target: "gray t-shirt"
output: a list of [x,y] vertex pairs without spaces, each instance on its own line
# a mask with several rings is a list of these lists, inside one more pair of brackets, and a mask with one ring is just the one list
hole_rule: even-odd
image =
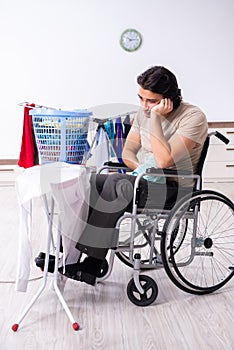
[[[188,103],[182,101],[179,107],[172,112],[168,117],[163,120],[162,127],[164,135],[167,141],[176,133],[196,142],[195,146],[190,153],[188,151],[183,158],[176,162],[175,166],[171,167],[172,169],[183,170],[191,170],[195,173],[204,142],[207,136],[208,129],[206,116],[199,108]],[[153,159],[152,154],[150,138],[150,133],[154,131],[150,129],[150,117],[146,116],[141,108],[135,116],[131,130],[139,134],[141,138],[141,148],[139,153],[137,156],[141,164],[148,162],[148,159]],[[157,166],[157,164],[152,164],[152,166]]]

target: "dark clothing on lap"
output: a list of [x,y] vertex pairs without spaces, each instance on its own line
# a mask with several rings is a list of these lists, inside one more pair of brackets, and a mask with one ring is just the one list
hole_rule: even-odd
[[[77,245],[77,249],[89,255],[100,259],[104,259],[109,248],[115,248],[118,244],[118,231],[115,227],[117,220],[127,211],[132,211],[133,197],[133,190],[136,177],[131,175],[117,173],[109,175],[105,174],[92,174],[90,181],[91,186],[90,197],[89,214],[86,226]],[[191,188],[178,188],[177,183],[173,181],[163,184],[148,182],[142,178],[139,185],[138,200],[139,200],[138,207],[146,210],[150,208],[165,209],[171,208],[177,199],[187,193],[191,192]]]

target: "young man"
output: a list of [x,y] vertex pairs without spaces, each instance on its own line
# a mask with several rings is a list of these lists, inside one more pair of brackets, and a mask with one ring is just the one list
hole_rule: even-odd
[[204,113],[197,107],[182,101],[181,92],[178,86],[175,76],[167,68],[155,66],[149,69],[138,77],[139,90],[138,94],[142,107],[136,115],[133,126],[127,138],[122,156],[126,165],[133,169],[139,166],[138,152],[141,148],[143,155],[143,164],[147,158],[153,155],[152,160],[158,168],[176,168],[182,170],[188,170],[192,167],[194,173],[196,168],[207,133],[207,122]]
[[[90,256],[84,260],[84,264],[80,263],[80,269],[94,275],[98,276],[102,260],[106,255],[108,248],[115,247],[118,240],[118,233],[115,229],[116,220],[126,211],[131,209],[135,176],[150,167],[167,168],[181,170],[191,170],[195,172],[207,133],[207,121],[203,112],[197,107],[182,101],[181,92],[178,87],[177,80],[173,73],[161,66],[153,66],[138,76],[137,81],[139,85],[138,94],[140,101],[141,107],[136,115],[132,126],[125,143],[122,156],[125,164],[133,171],[132,175],[123,174],[105,175],[92,175],[91,180],[90,210],[87,224],[76,248]],[[175,200],[181,188],[191,191],[192,185],[184,180],[178,183],[175,179],[165,182],[165,178],[161,177],[146,176],[141,182],[140,189],[141,206],[158,206],[163,208],[166,202]]]
[[[178,86],[176,78],[172,72],[162,66],[153,66],[138,76],[137,81],[139,87],[138,91],[141,107],[135,116],[133,124],[126,140],[122,155],[125,164],[133,170],[132,174],[115,174],[109,175],[93,174],[90,179],[90,187],[89,214],[86,226],[76,246],[79,251],[89,255],[83,261],[65,267],[65,276],[89,283],[94,284],[96,279],[100,274],[102,264],[109,248],[117,247],[118,233],[114,226],[121,215],[132,208],[133,188],[137,174],[145,172],[146,168],[154,167],[159,168],[167,168],[181,170],[190,170],[195,172],[204,142],[207,136],[207,122],[204,113],[197,107],[182,101],[181,92]],[[141,180],[139,189],[140,207],[151,207],[164,208],[168,203],[172,203],[184,193],[191,192],[193,184],[183,180],[178,183],[177,179],[165,180],[165,176],[146,176]]]

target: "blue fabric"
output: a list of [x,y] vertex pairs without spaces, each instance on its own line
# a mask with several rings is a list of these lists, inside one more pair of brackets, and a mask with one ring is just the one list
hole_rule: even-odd
[[[157,168],[156,163],[153,154],[152,155],[148,155],[144,164],[140,164],[135,170],[133,170],[131,174],[135,176],[139,176],[138,175],[143,173],[146,172],[146,169],[153,167]],[[148,175],[144,175],[143,178],[151,182],[165,184],[166,182],[166,178],[163,176],[158,176]]]
[[115,136],[115,134],[114,125],[112,120],[109,120],[104,123],[104,127],[107,133],[110,140],[113,140]]
[[122,152],[124,144],[124,132],[121,117],[117,117],[116,119],[115,126],[115,131],[114,144],[114,148],[119,162],[123,163],[122,156]]
[[[112,120],[109,120],[104,123],[104,128],[107,134],[113,148],[114,148],[114,143],[115,133],[114,124]],[[111,147],[110,153],[111,151],[111,157],[114,157],[115,155],[112,148]]]

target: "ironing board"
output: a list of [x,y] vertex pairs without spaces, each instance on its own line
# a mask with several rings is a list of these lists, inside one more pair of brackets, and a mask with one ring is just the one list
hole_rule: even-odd
[[58,222],[56,236],[56,243],[54,246],[53,237],[53,220],[55,204],[55,200],[51,194],[51,184],[58,183],[62,183],[77,178],[82,172],[86,172],[90,173],[91,170],[81,165],[75,165],[59,162],[29,168],[16,179],[16,187],[20,205],[20,218],[19,241],[18,262],[17,266],[16,289],[18,291],[26,292],[31,262],[31,245],[32,223],[32,199],[36,197],[42,197],[44,204],[48,222],[48,229],[45,264],[42,284],[29,303],[23,311],[18,320],[12,327],[13,332],[17,330],[20,324],[46,287],[48,274],[49,255],[51,246],[55,247],[55,266],[53,277],[53,285],[55,292],[59,299],[66,313],[72,324],[74,330],[79,330],[79,325],[75,320],[60,291],[57,283],[58,277],[58,271],[59,251],[56,247],[60,247],[61,233],[61,223],[59,219]]

